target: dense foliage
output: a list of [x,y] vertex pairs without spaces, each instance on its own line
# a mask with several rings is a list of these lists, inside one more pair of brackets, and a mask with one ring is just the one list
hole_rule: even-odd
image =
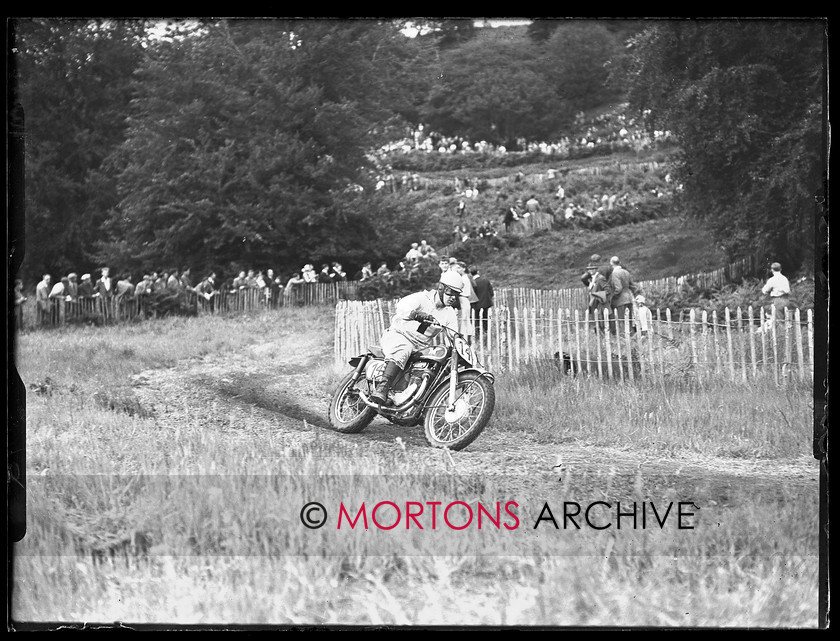
[[682,152],[678,178],[685,186],[683,205],[688,213],[707,221],[732,257],[758,251],[762,259],[779,260],[792,268],[813,262],[815,203],[825,197],[824,93],[826,80],[823,23],[816,21],[673,21],[658,23],[633,40],[629,97],[639,109],[649,110],[649,126],[673,130],[680,141]]
[[[637,111],[647,110],[649,126],[674,131],[682,151],[677,179],[685,185],[679,207],[708,221],[733,256],[757,248],[793,267],[809,257],[815,197],[822,197],[824,88],[822,23],[816,21],[658,22],[642,32],[640,22],[570,20],[544,22],[523,30],[477,29],[470,20],[227,20],[184,23],[162,35],[148,20],[12,20],[10,119],[26,121],[26,254],[21,274],[31,283],[43,272],[92,271],[104,262],[132,271],[190,266],[197,270],[269,266],[286,271],[307,262],[340,261],[353,272],[365,259],[398,257],[425,227],[415,207],[399,207],[372,189],[376,171],[370,151],[402,137],[420,120],[440,134],[503,144],[513,141],[547,141],[573,133],[577,114],[614,106],[628,97]],[[444,171],[512,166],[538,157],[526,155],[406,155],[392,164],[395,171]],[[575,154],[602,154],[610,150],[604,143],[581,147]],[[402,30],[411,24],[419,29],[418,37],[406,38]]]

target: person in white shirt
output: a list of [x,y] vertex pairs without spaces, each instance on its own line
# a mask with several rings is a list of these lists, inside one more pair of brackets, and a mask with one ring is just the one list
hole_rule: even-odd
[[412,352],[428,345],[431,339],[442,330],[433,323],[438,323],[453,330],[458,331],[458,315],[456,311],[462,291],[463,280],[455,271],[442,272],[436,289],[422,291],[403,297],[398,303],[390,325],[379,341],[385,357],[385,367],[382,378],[371,396],[371,400],[382,405],[388,402],[388,393],[393,382],[402,371]]
[[784,318],[784,311],[789,301],[790,295],[790,287],[789,280],[781,272],[781,264],[775,261],[771,266],[772,275],[768,280],[762,289],[762,294],[769,294],[771,302],[776,312],[777,318]]

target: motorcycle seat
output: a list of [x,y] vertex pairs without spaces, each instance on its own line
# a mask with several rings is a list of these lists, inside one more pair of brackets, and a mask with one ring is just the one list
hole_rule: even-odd
[[371,345],[373,346],[368,346],[368,350],[370,354],[372,354],[376,358],[384,358],[384,353],[380,347]]

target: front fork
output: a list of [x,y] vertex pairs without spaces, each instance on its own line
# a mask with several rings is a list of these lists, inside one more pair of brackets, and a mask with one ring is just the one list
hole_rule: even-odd
[[451,359],[450,370],[449,392],[448,397],[448,411],[454,411],[455,407],[456,393],[456,389],[458,374],[458,360],[457,353],[453,350],[453,354]]

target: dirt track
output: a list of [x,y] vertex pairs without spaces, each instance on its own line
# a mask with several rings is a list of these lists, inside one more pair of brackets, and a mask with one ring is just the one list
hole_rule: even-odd
[[220,355],[184,362],[171,369],[147,371],[134,377],[134,390],[143,406],[151,410],[161,429],[173,429],[190,415],[200,415],[207,430],[219,425],[229,428],[231,416],[250,416],[249,424],[265,424],[287,446],[306,445],[316,438],[344,446],[394,450],[400,437],[411,456],[419,457],[428,466],[453,469],[458,474],[479,474],[485,479],[497,481],[510,490],[554,488],[562,474],[574,474],[580,481],[581,477],[626,479],[629,485],[640,471],[648,481],[659,478],[667,487],[703,485],[718,495],[729,494],[726,488],[750,486],[772,491],[773,487],[816,489],[819,472],[818,462],[804,457],[786,462],[749,459],[727,459],[685,454],[677,458],[650,457],[635,451],[573,443],[545,444],[530,442],[495,429],[492,421],[483,434],[463,452],[454,453],[450,461],[426,444],[421,427],[403,428],[377,417],[362,434],[344,435],[330,431],[326,417],[331,391],[318,383],[319,373],[332,365],[332,351],[321,333],[308,334],[282,337],[250,347],[248,352]]

